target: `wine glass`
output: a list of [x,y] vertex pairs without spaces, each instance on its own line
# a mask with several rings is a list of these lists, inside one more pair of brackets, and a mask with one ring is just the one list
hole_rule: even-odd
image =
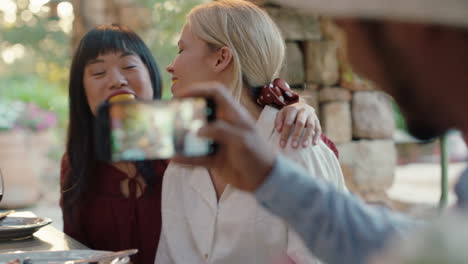
[[4,181],[2,171],[0,168],[0,201],[2,200],[4,192]]

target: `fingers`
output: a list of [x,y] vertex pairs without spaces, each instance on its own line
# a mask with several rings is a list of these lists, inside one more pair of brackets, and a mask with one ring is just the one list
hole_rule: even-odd
[[[302,108],[298,113],[295,121],[294,130],[292,135],[292,139],[291,146],[296,149],[299,145],[300,139],[303,133],[308,117],[306,111]],[[309,138],[308,138],[303,137],[303,141],[309,142]]]
[[275,122],[275,126],[277,130],[278,133],[282,133],[281,132],[283,128],[283,125],[285,117],[285,112],[283,111],[279,111],[276,117]]
[[285,114],[285,118],[284,118],[282,130],[280,138],[280,145],[283,149],[287,144],[288,140],[291,134],[291,130],[293,126],[293,124],[296,118],[298,110],[297,111],[294,107],[290,107],[288,108],[284,108]]
[[313,136],[313,145],[316,145],[321,136],[322,132],[322,130],[320,122],[317,117],[316,119],[315,117],[314,121],[315,123],[314,128],[315,132]]
[[307,119],[305,126],[305,130],[302,143],[302,147],[304,147],[304,148],[309,146],[309,142],[311,142],[311,140],[313,144],[313,139],[315,138],[314,131],[315,126],[314,123],[314,118],[310,116]]

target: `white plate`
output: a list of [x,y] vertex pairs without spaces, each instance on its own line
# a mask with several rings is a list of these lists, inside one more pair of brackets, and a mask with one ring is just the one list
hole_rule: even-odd
[[0,254],[0,264],[7,263],[13,260],[18,259],[22,261],[27,258],[31,260],[33,264],[42,264],[52,262],[64,262],[68,261],[75,260],[85,259],[93,257],[98,256],[105,253],[109,253],[109,251],[85,250],[69,250],[65,251],[40,251],[20,252]]
[[27,217],[20,217],[8,216],[0,221],[0,240],[23,239],[31,236],[37,231],[41,228],[53,222],[49,218]]

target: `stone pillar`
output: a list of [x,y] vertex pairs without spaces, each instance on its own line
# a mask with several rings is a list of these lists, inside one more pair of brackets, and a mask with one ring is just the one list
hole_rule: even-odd
[[364,80],[354,73],[348,61],[345,48],[346,44],[346,37],[335,24],[326,18],[301,14],[293,10],[270,4],[268,0],[252,0],[263,7],[277,24],[281,31],[286,42],[286,52],[285,67],[280,76],[290,83],[293,88],[297,88],[300,95],[317,110],[325,134],[336,143],[340,151],[340,161],[348,188],[368,201],[378,203],[391,204],[386,195],[386,190],[392,185],[396,163],[396,154],[393,138],[395,126],[391,101],[389,97],[381,92],[377,91],[371,83]]
[[305,81],[305,73],[304,58],[301,50],[298,43],[294,42],[286,42],[285,62],[284,66],[280,74],[280,78],[287,80],[290,85],[294,87],[303,85]]

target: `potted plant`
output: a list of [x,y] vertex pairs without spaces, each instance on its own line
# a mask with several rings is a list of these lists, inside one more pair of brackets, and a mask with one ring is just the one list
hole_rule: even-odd
[[29,206],[38,200],[40,193],[39,177],[42,169],[47,158],[47,151],[49,143],[46,131],[55,125],[57,120],[54,113],[40,108],[34,104],[17,101],[10,101],[0,100],[0,167],[4,173],[5,191],[4,196],[0,206],[6,208],[15,208]]

